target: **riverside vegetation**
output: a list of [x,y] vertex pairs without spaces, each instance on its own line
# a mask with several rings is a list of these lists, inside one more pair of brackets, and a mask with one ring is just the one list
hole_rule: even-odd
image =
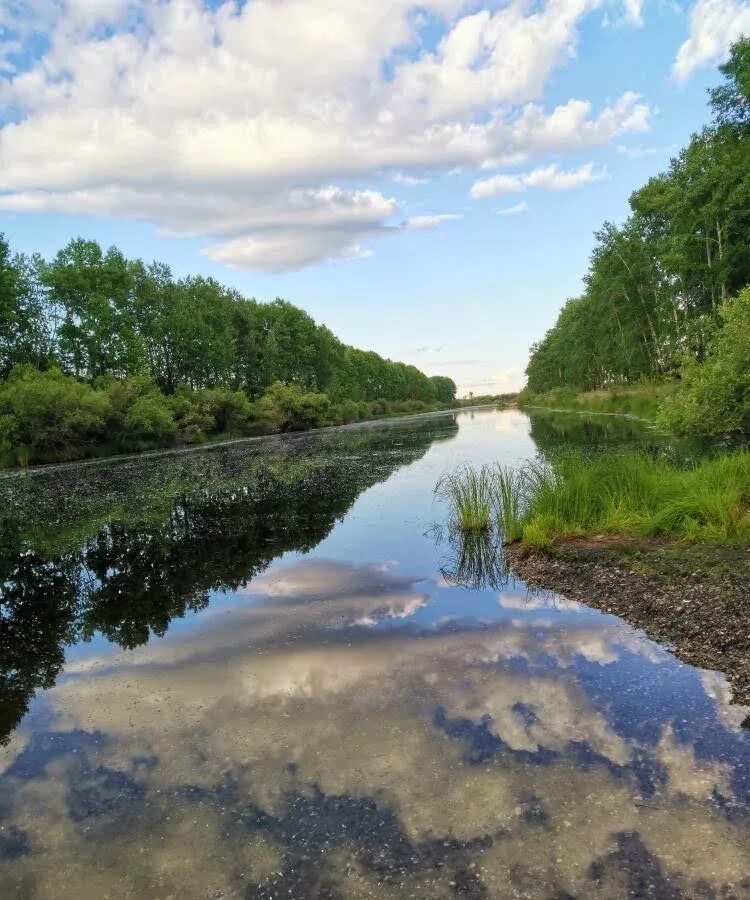
[[567,301],[554,326],[532,350],[518,406],[571,410],[589,416],[616,414],[647,420],[676,436],[722,438],[709,455],[634,451],[552,452],[519,469],[493,467],[460,470],[440,481],[439,492],[448,501],[459,572],[489,572],[494,584],[499,569],[623,617],[670,646],[688,663],[726,672],[736,700],[750,703],[750,451],[732,448],[726,438],[743,444],[750,430],[750,38],[735,43],[721,71],[725,81],[709,92],[714,119],[672,160],[668,169],[630,196],[631,216],[620,226],[607,222],[598,233],[582,296]]
[[326,328],[315,323],[305,312],[281,300],[266,304],[247,299],[211,279],[196,277],[175,279],[166,265],[126,259],[115,247],[105,251],[94,241],[74,239],[51,260],[11,253],[7,240],[0,234],[0,465],[11,466],[202,442],[224,436],[241,436],[295,430],[424,411],[454,405],[456,387],[449,377],[429,377],[414,367],[345,345]]
[[729,61],[720,69],[724,82],[708,92],[714,121],[692,137],[690,143],[672,160],[667,171],[655,177],[630,197],[631,215],[621,226],[606,222],[598,233],[582,296],[567,301],[554,326],[532,350],[522,402],[644,415],[680,433],[750,433],[750,154],[750,38],[734,44]]
[[497,526],[506,544],[521,540],[528,548],[548,548],[559,536],[572,537],[610,535],[646,538],[659,536],[694,541],[750,542],[750,452],[744,451],[682,466],[638,451],[604,453],[589,457],[574,452],[560,456],[549,462],[536,461],[517,469],[502,466],[466,467],[441,479],[437,492],[449,502],[453,526],[465,532],[485,531]]

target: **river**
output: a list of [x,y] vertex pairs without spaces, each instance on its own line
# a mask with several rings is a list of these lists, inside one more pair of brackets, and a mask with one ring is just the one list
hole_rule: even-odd
[[446,511],[432,493],[439,476],[465,462],[516,464],[559,447],[632,444],[679,455],[668,439],[627,420],[478,409],[414,422],[236,444],[194,453],[59,469],[0,482],[0,897],[60,900],[116,898],[293,898],[323,900],[366,898],[531,898],[535,900],[750,897],[750,733],[740,727],[749,710],[732,704],[724,676],[689,667],[620,619],[547,592],[534,591],[505,572],[497,547],[468,547],[446,527]]

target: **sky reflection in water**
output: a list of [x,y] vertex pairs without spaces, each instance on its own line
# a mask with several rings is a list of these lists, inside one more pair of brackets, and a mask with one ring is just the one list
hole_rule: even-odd
[[[511,577],[466,587],[452,582],[455,548],[430,529],[444,514],[431,495],[439,475],[461,462],[520,461],[536,453],[528,418],[518,413],[459,414],[457,431],[434,422],[416,443],[407,430],[393,427],[372,455],[361,451],[352,465],[377,472],[357,485],[344,507],[318,505],[333,517],[309,549],[276,533],[268,537],[270,565],[246,566],[255,576],[238,583],[246,546],[224,537],[236,553],[204,562],[215,569],[203,607],[171,621],[166,633],[126,650],[100,637],[70,646],[55,685],[38,694],[0,754],[0,896],[39,898],[453,898],[750,898],[750,741],[739,725],[748,711],[731,705],[724,677],[685,666],[620,620],[546,593],[532,593]],[[630,432],[614,435],[591,426],[585,441],[645,439]],[[535,418],[535,438],[556,430]],[[343,445],[334,470],[345,472]],[[304,490],[315,497],[315,473]]]

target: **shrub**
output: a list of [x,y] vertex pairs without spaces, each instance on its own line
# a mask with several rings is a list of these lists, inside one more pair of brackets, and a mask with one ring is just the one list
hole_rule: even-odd
[[245,435],[252,432],[256,417],[255,407],[242,391],[233,391],[221,388],[202,391],[201,399],[214,421],[212,430],[220,434]]
[[136,376],[120,380],[110,378],[97,380],[96,387],[106,393],[109,403],[109,411],[107,423],[107,440],[125,449],[160,446],[171,443],[177,428],[169,402],[160,392],[153,380],[146,376]]
[[171,442],[177,431],[176,423],[167,401],[162,395],[156,392],[152,392],[138,397],[125,414],[123,424],[126,431],[126,443],[131,444],[157,446],[162,446]]
[[177,426],[176,439],[178,443],[187,444],[202,443],[215,427],[215,420],[209,404],[205,402],[201,394],[197,393],[185,385],[180,385],[176,390],[174,394],[167,399]]
[[345,400],[334,406],[331,412],[331,420],[337,424],[346,424],[358,421],[359,417],[359,404],[353,400]]
[[108,395],[55,369],[43,372],[27,367],[16,367],[7,382],[0,386],[0,432],[4,454],[11,463],[29,463],[82,458],[92,444],[104,439],[106,423],[110,410]]
[[682,370],[681,388],[661,405],[660,419],[668,428],[681,433],[695,432],[714,434],[739,433],[750,434],[750,287],[746,287],[736,298],[725,302],[720,311],[722,325],[711,341],[706,359],[702,364],[687,361]]
[[268,388],[258,402],[258,410],[261,423],[267,428],[283,432],[301,430],[325,425],[329,418],[330,400],[326,394],[305,391],[296,385],[287,385],[277,381]]

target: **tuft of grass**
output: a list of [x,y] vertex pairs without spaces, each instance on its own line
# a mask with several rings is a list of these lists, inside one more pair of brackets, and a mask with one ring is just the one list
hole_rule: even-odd
[[444,475],[439,481],[435,489],[436,495],[447,502],[449,506],[452,526],[466,532],[488,531],[492,527],[493,509],[492,481],[490,470],[486,467],[476,469],[469,465],[464,465],[452,473]]
[[488,473],[491,480],[491,492],[496,520],[505,543],[511,543],[520,539],[523,534],[523,508],[527,485],[527,477],[525,471],[498,464]]

